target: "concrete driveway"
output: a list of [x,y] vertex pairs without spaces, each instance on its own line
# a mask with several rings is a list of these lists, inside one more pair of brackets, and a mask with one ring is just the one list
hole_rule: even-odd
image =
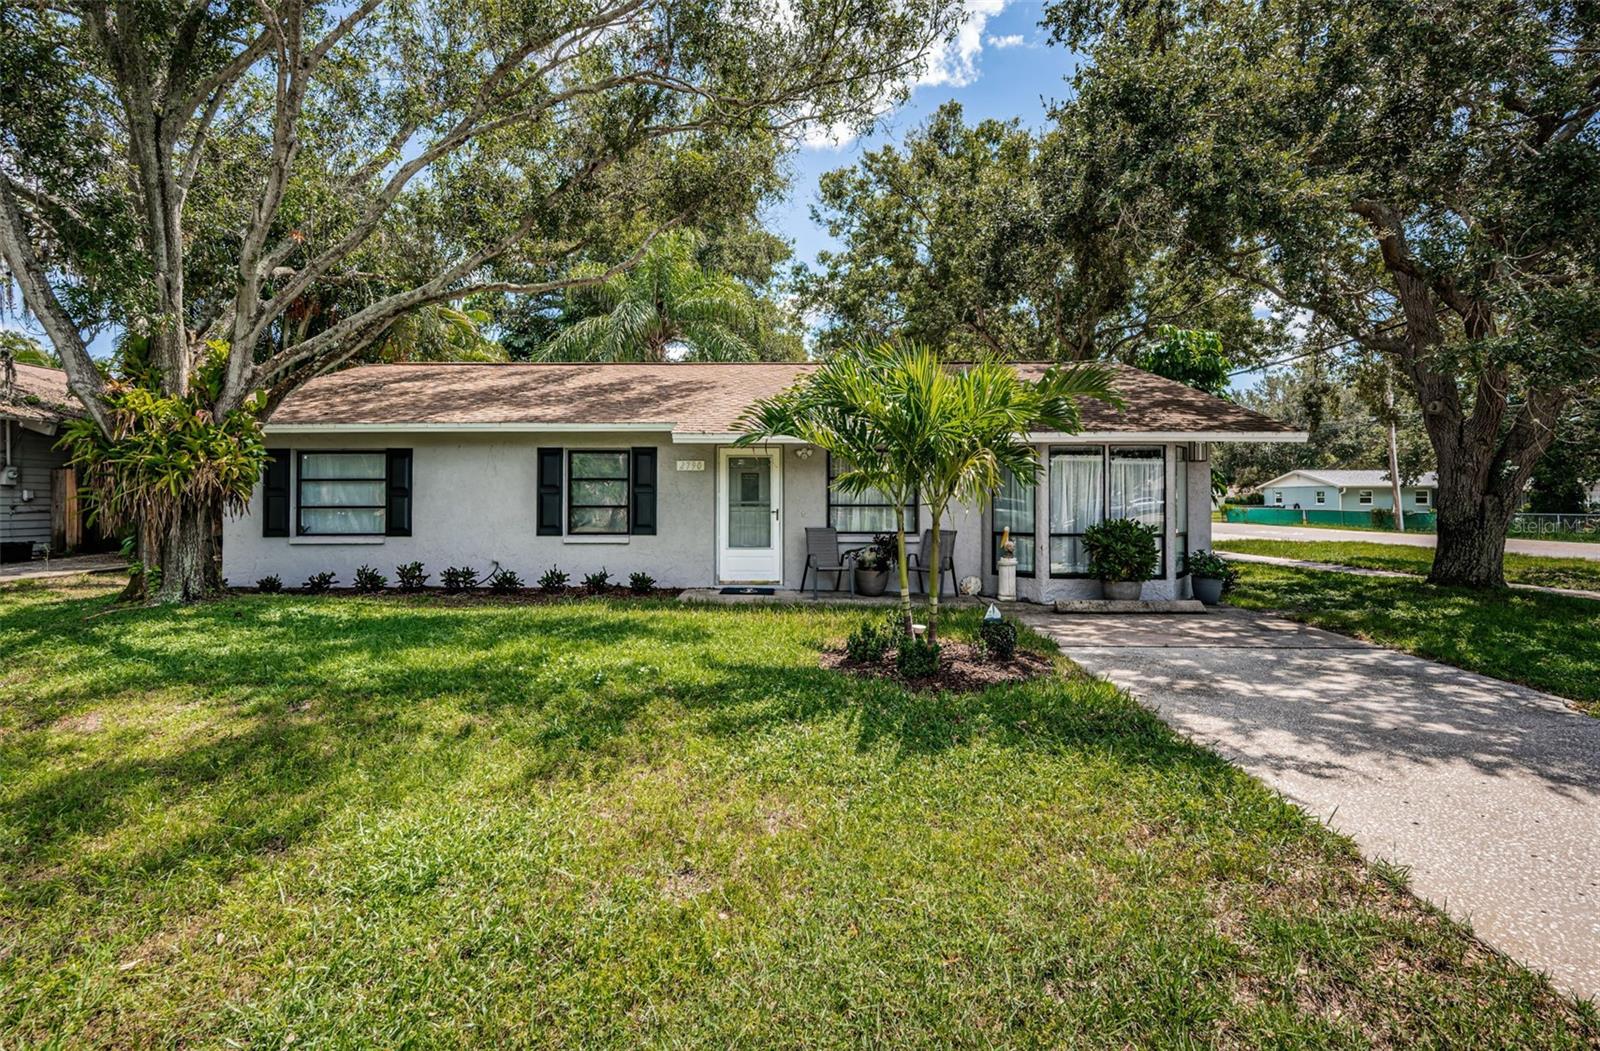
[[1079,664],[1129,690],[1176,729],[1219,752],[1358,843],[1365,854],[1407,866],[1417,893],[1471,924],[1480,937],[1581,997],[1600,997],[1600,719],[1576,712],[1560,699],[1265,614],[1227,610],[1189,617],[1030,614],[1022,618],[1051,637]]
[[[1212,528],[1212,540],[1270,539],[1296,541],[1345,542],[1369,542],[1432,548],[1436,541],[1434,534],[1373,531],[1215,522]],[[1506,551],[1520,554],[1600,560],[1600,543],[1514,539],[1507,539]]]

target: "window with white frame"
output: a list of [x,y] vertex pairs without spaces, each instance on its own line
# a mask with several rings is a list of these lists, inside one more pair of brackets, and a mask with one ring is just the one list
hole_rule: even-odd
[[629,531],[630,480],[628,451],[586,451],[572,450],[568,458],[568,533],[574,535],[626,535]]
[[386,532],[387,456],[384,450],[355,452],[301,452],[298,466],[297,534],[303,536],[354,535],[382,535]]
[[1415,495],[1415,502],[1417,506],[1428,506],[1430,502],[1430,492],[1426,489],[1418,489]]
[[1361,505],[1371,505],[1373,502],[1373,491],[1369,489],[1358,491],[1358,503]]
[[1282,490],[1273,490],[1273,503],[1281,507],[1284,503],[1284,495]]
[[1314,502],[1318,505],[1324,505],[1326,502],[1326,494],[1325,490],[1316,490],[1314,494]]

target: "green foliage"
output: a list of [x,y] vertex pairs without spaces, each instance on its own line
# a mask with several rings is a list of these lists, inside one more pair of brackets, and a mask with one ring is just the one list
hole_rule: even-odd
[[860,568],[870,570],[891,570],[898,564],[898,537],[894,534],[880,533],[873,536],[871,544],[856,551],[856,565]]
[[921,636],[912,636],[901,641],[896,651],[896,667],[901,676],[909,680],[925,679],[938,674],[942,649],[938,642]]
[[1018,631],[1015,622],[1006,619],[981,621],[979,627],[979,638],[990,658],[1002,661],[1011,660],[1015,653]]
[[629,575],[629,588],[634,594],[649,594],[656,586],[656,579],[648,573],[635,571]]
[[395,571],[398,583],[401,589],[407,591],[417,591],[423,588],[429,576],[424,570],[424,564],[419,561],[414,561],[397,566]]
[[353,583],[354,591],[365,594],[375,593],[384,589],[388,584],[388,578],[373,567],[363,564],[355,572]]
[[520,590],[526,586],[518,574],[511,570],[502,568],[493,573],[488,579],[488,586],[491,592],[498,594],[509,594]]
[[322,594],[329,591],[338,579],[335,573],[331,571],[323,571],[311,575],[302,586],[303,590],[310,594]]
[[1211,551],[1202,549],[1189,552],[1185,559],[1184,570],[1192,576],[1219,580],[1223,581],[1223,593],[1228,593],[1236,584],[1239,572],[1233,563]]
[[874,664],[880,661],[890,648],[893,641],[888,633],[888,629],[877,620],[870,618],[863,618],[854,625],[846,638],[845,648],[848,659],[859,664]]
[[1393,530],[1395,526],[1395,514],[1393,510],[1387,508],[1373,507],[1370,512],[1373,527],[1380,530]]
[[468,566],[449,567],[441,573],[441,584],[446,592],[457,592],[470,589],[477,585],[479,576],[475,568]]
[[61,364],[59,357],[22,332],[10,329],[0,329],[0,368],[7,359],[18,363],[47,367],[60,368]]
[[1090,575],[1103,581],[1144,581],[1154,578],[1159,564],[1159,534],[1155,528],[1133,519],[1107,519],[1090,527],[1084,533],[1083,542],[1088,558]]
[[257,580],[256,585],[257,591],[264,594],[276,594],[281,592],[283,588],[281,577],[275,574],[270,574]]
[[819,254],[815,267],[800,269],[794,287],[802,306],[823,318],[818,340],[826,353],[893,337],[934,346],[957,359],[992,353],[1015,359],[1090,359],[1115,353],[1124,356],[1151,340],[1162,320],[1218,332],[1241,360],[1256,360],[1282,345],[1281,325],[1254,315],[1250,291],[1200,271],[1183,255],[1154,249],[1172,218],[1155,203],[1139,199],[1113,180],[1101,178],[1103,142],[1068,127],[1035,134],[1015,120],[965,123],[960,105],[950,101],[900,142],[865,152],[858,164],[823,175],[813,215],[842,245]]
[[1217,332],[1182,329],[1169,325],[1157,327],[1154,343],[1147,346],[1136,356],[1135,363],[1139,368],[1220,397],[1228,390],[1232,364],[1224,350],[1222,339]]
[[574,276],[595,282],[571,289],[557,332],[535,355],[538,361],[666,361],[670,355],[696,361],[751,361],[760,358],[760,338],[755,297],[747,287],[731,277],[704,269],[698,256],[705,242],[696,232],[680,230],[664,234],[650,245],[637,267],[608,276],[607,266],[587,263]]
[[235,515],[244,511],[267,457],[254,402],[217,418],[206,406],[205,377],[197,377],[196,387],[186,396],[166,395],[144,387],[123,383],[111,383],[104,394],[112,429],[104,433],[87,417],[68,421],[61,440],[71,463],[82,472],[92,517],[108,532],[137,527],[159,535],[182,515],[214,507]]
[[543,592],[552,593],[564,590],[569,582],[571,575],[553,565],[541,575],[538,581],[538,586]]
[[609,592],[611,585],[609,572],[603,567],[599,570],[583,575],[583,587],[591,594],[599,595]]

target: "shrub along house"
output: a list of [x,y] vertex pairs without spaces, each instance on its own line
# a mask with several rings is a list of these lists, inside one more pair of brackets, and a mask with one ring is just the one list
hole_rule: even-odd
[[[894,510],[872,495],[846,495],[829,484],[839,465],[813,446],[787,441],[735,449],[739,418],[751,403],[788,387],[812,367],[797,363],[672,364],[414,364],[365,366],[316,378],[285,400],[265,426],[273,458],[245,513],[224,525],[224,574],[237,585],[274,573],[290,586],[329,569],[347,586],[363,562],[392,576],[395,565],[422,560],[435,580],[447,566],[511,569],[529,581],[554,564],[575,577],[604,567],[617,579],[642,570],[665,586],[798,585],[805,565],[805,527],[833,526],[848,544],[894,528]],[[1041,601],[1099,595],[1082,548],[1083,530],[1106,517],[1134,517],[1155,526],[1161,538],[1161,569],[1148,597],[1183,595],[1184,551],[1210,544],[1208,443],[1215,441],[1304,441],[1304,434],[1239,406],[1131,368],[1120,368],[1118,385],[1128,403],[1125,411],[1087,402],[1082,434],[1033,434],[1042,468],[1036,482],[1012,479],[985,509],[963,508],[943,524],[958,533],[953,551],[957,577],[978,576],[992,593],[998,537],[1007,526],[1018,543],[1019,597]],[[921,505],[907,511],[912,539],[930,524]],[[1035,377],[1048,366],[1027,364],[1018,371]]]

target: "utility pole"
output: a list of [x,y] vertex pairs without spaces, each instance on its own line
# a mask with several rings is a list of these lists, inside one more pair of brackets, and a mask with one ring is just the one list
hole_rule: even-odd
[[1388,462],[1391,482],[1395,524],[1398,532],[1405,532],[1401,481],[1398,468],[1397,434],[1392,379],[1387,363],[1385,363],[1385,404],[1388,428]]

